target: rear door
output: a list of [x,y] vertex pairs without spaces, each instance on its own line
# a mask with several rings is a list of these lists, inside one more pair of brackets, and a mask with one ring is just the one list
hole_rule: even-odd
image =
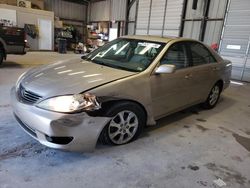
[[192,72],[190,80],[193,82],[190,86],[190,87],[192,94],[189,99],[194,102],[194,103],[204,101],[207,97],[213,85],[215,84],[219,77],[220,69],[219,63],[217,61],[213,56],[206,46],[198,42],[188,42],[187,45],[189,52],[188,52],[192,67]]

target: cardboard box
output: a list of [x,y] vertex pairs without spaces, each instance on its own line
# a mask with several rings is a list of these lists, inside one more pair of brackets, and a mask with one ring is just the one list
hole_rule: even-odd
[[54,23],[54,27],[57,28],[63,28],[63,21],[55,20]]
[[17,6],[20,7],[27,8],[31,8],[31,2],[26,0],[17,0]]
[[0,4],[6,4],[14,6],[18,6],[18,3],[21,1],[29,1],[25,3],[28,5],[24,7],[29,8],[33,8],[37,9],[44,10],[44,0],[0,0]]
[[0,0],[0,4],[6,4],[16,6],[17,5],[17,1],[15,0]]
[[44,0],[31,0],[32,6],[31,4],[32,8],[36,8],[39,9],[44,10]]

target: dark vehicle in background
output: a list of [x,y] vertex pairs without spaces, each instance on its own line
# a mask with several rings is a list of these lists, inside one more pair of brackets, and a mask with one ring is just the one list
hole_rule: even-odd
[[23,28],[11,27],[4,26],[0,26],[0,65],[2,64],[3,60],[7,58],[7,54],[20,54],[22,55],[26,53],[25,49],[26,45],[25,33]]

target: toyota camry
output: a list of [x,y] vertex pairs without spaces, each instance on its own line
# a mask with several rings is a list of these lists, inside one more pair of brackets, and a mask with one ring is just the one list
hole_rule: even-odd
[[59,62],[32,69],[20,76],[15,86],[11,91],[12,104],[14,115],[22,128],[32,137],[48,147],[73,151],[90,151],[94,149],[98,140],[105,144],[120,145],[128,143],[138,138],[144,127],[150,125],[155,125],[158,119],[196,104],[201,104],[208,109],[215,107],[222,91],[230,85],[231,63],[223,59],[208,46],[196,40],[182,38],[143,36],[124,36],[108,43],[78,60]]

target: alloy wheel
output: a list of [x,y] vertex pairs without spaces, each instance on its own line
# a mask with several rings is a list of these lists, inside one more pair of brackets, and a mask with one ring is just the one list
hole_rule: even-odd
[[212,106],[216,103],[219,97],[220,93],[220,89],[218,85],[215,85],[213,89],[211,91],[209,98],[209,104]]
[[134,113],[131,111],[125,110],[127,111],[122,111],[120,112],[115,116],[111,119],[108,130],[108,135],[111,141],[114,143],[119,145],[127,143],[134,137],[137,131],[139,125],[138,118],[135,113]]

